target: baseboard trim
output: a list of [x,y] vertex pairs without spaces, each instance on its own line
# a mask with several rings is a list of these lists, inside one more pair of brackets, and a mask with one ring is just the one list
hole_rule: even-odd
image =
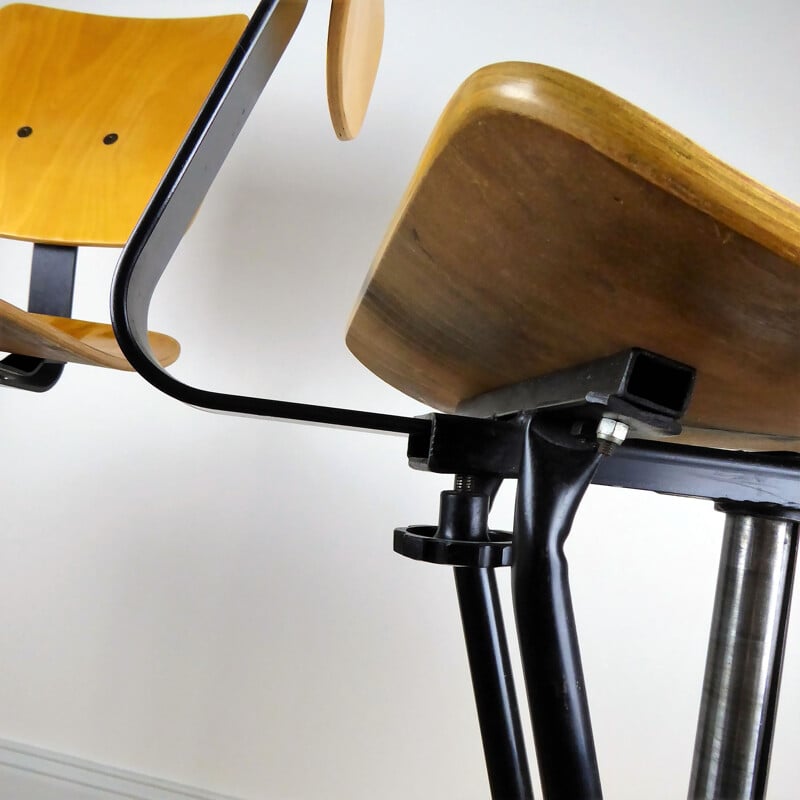
[[18,743],[0,739],[0,765],[20,772],[38,775],[105,793],[108,797],[129,800],[238,800],[234,797],[220,795],[84,760]]

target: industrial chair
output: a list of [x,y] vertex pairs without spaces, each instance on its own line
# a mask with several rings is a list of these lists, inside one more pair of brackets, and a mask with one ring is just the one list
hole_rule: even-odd
[[[244,29],[248,17],[240,15],[185,19],[141,19],[99,16],[25,4],[0,7],[0,236],[34,242],[27,311],[0,299],[0,350],[9,353],[0,363],[0,385],[35,391],[48,391],[60,377],[65,361],[129,370],[109,324],[70,319],[77,248],[82,245],[122,248]],[[382,4],[335,3],[332,9],[328,41],[328,92],[331,117],[339,139],[353,138],[361,125],[377,67],[382,37]],[[148,342],[159,364],[166,365],[178,358],[179,343],[164,334],[150,333]]]
[[[186,403],[205,409],[406,434],[411,467],[457,476],[455,490],[442,493],[439,524],[397,528],[393,546],[404,556],[453,566],[493,798],[533,797],[493,570],[511,565],[516,622],[544,797],[574,800],[602,797],[563,546],[576,510],[590,482],[710,499],[728,515],[689,793],[692,798],[764,797],[800,518],[800,209],[735,171],[638,109],[582,79],[543,66],[515,63],[490,66],[467,79],[441,117],[355,309],[346,341],[356,355],[381,378],[440,411],[414,418],[230,395],[184,384],[164,371],[146,336],[149,301],[167,264],[294,30],[304,5],[296,0],[263,0],[127,244],[112,283],[112,320],[121,348],[133,366],[157,388]],[[508,477],[518,480],[514,533],[489,530],[487,513],[500,482]]]

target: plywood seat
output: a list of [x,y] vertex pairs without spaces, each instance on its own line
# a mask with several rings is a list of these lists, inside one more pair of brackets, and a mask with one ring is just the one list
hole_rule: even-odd
[[[114,335],[112,325],[24,311],[0,299],[0,346],[8,352],[36,357],[58,362],[72,362],[125,370],[132,369],[122,354]],[[167,365],[174,362],[179,354],[179,345],[176,340],[163,334],[151,332],[149,338],[151,347],[161,363]]]
[[[92,246],[117,247],[123,246],[245,26],[248,18],[238,15],[190,19],[131,19],[79,13],[23,4],[0,7],[0,236],[62,247]],[[71,361],[123,369],[128,368],[108,325],[30,313],[0,301],[0,350],[59,361]],[[174,362],[179,350],[176,340],[155,333],[150,337],[161,363]]]
[[552,68],[524,63],[505,63],[483,68],[464,83],[441,116],[366,282],[347,333],[347,345],[366,366],[395,387],[437,409],[451,411],[475,395],[638,346],[695,366],[699,375],[681,439],[686,442],[741,449],[800,450],[800,208],[725,164],[644,112],[587,81]]

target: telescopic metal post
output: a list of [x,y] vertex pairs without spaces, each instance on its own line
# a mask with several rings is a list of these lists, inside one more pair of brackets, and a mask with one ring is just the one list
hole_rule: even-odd
[[690,800],[754,800],[765,795],[798,542],[798,522],[766,515],[773,512],[722,506],[727,513],[689,792]]

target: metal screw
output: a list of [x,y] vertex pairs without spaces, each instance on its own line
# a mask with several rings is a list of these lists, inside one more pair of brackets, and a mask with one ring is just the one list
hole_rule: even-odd
[[29,126],[23,126],[18,129],[17,132],[18,137],[23,138],[27,138],[33,133],[33,129]]
[[610,455],[614,448],[624,442],[629,432],[630,428],[628,424],[610,417],[603,417],[600,421],[597,428],[596,435],[598,442],[598,451],[604,455]]
[[119,138],[117,133],[108,133],[103,139],[103,144],[109,145],[114,144]]

